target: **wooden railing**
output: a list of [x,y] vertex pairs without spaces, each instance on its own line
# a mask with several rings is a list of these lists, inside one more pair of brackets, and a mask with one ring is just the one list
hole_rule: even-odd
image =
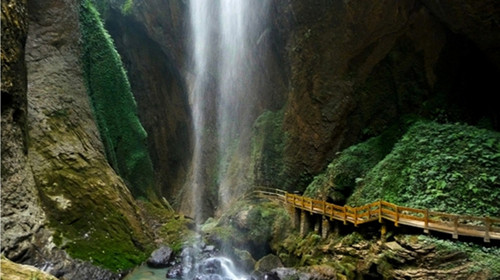
[[374,221],[390,220],[397,226],[401,224],[414,227],[421,228],[428,234],[429,230],[452,234],[453,239],[462,236],[479,237],[483,238],[484,242],[490,242],[491,239],[500,240],[500,218],[486,217],[481,217],[466,215],[460,215],[429,211],[428,209],[419,209],[401,206],[381,200],[360,207],[341,206],[331,203],[306,197],[280,190],[268,188],[257,188],[252,192],[257,196],[277,199],[295,208],[301,209],[311,213],[322,215],[331,219],[341,221],[345,224],[350,223],[354,224],[355,226]]

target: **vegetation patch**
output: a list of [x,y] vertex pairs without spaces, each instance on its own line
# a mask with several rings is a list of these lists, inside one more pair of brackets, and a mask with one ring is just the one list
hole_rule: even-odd
[[86,83],[94,114],[105,149],[108,161],[115,171],[126,181],[134,196],[145,196],[149,198],[154,197],[153,167],[147,150],[146,141],[147,135],[138,118],[136,104],[132,94],[129,82],[119,55],[115,49],[111,37],[104,28],[97,11],[90,0],[82,1],[80,12],[80,20],[83,45],[82,54],[82,62]]
[[380,198],[401,205],[419,208],[427,208],[436,211],[461,214],[498,216],[500,209],[498,202],[500,198],[500,133],[461,124],[442,124],[421,121],[414,124],[395,146],[393,150],[371,170],[367,174],[365,178],[357,187],[355,192],[348,202],[354,205],[360,205],[371,202]]

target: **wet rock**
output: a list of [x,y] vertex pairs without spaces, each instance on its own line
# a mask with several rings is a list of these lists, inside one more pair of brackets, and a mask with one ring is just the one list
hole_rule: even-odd
[[181,264],[176,264],[176,265],[170,268],[166,275],[167,278],[172,279],[178,279],[182,278],[183,272],[183,268]]
[[264,274],[262,279],[267,280],[280,280],[283,279],[279,277],[277,273],[278,272],[268,272]]
[[215,246],[211,245],[208,245],[204,247],[203,252],[208,253],[214,253],[215,251]]
[[269,272],[274,269],[279,267],[283,267],[283,265],[279,257],[275,255],[271,254],[265,256],[258,261],[257,262],[255,266],[255,270],[261,272]]
[[146,264],[150,267],[155,268],[164,268],[169,266],[169,263],[172,257],[173,252],[171,248],[167,246],[161,246],[161,247],[155,250],[148,259]]
[[210,258],[205,260],[201,263],[199,268],[199,272],[207,274],[221,274],[222,272],[222,268],[221,261],[218,259],[214,258]]
[[236,257],[235,261],[237,262],[240,267],[246,271],[250,271],[254,269],[256,262],[254,258],[252,257],[251,253],[245,250],[239,250],[235,248],[235,253]]
[[292,268],[287,268],[283,267],[281,268],[277,268],[272,270],[272,273],[276,273],[274,274],[279,278],[277,279],[303,280],[307,280],[312,279],[312,275],[309,273],[298,271],[296,269]]

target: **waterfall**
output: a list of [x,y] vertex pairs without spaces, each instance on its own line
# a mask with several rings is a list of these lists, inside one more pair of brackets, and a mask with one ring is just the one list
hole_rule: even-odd
[[[205,202],[200,198],[207,186],[207,180],[216,181],[217,198],[219,206],[223,206],[231,197],[230,193],[233,182],[229,181],[226,177],[230,154],[238,147],[240,134],[244,127],[250,127],[252,120],[250,114],[253,110],[255,100],[253,82],[253,75],[257,59],[255,50],[265,24],[268,1],[240,0],[221,0],[217,1],[197,0],[190,0],[189,5],[192,41],[191,51],[193,79],[190,83],[190,101],[192,112],[194,135],[194,145],[192,163],[189,180],[186,187],[191,190],[191,214],[199,218]],[[207,178],[206,166],[213,163],[206,162],[207,158],[206,154],[216,148],[216,174],[210,174],[216,178]]]

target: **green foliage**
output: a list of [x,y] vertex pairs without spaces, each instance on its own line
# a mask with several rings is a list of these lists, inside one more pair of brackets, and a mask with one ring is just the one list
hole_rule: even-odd
[[146,145],[146,139],[147,135],[137,116],[136,104],[124,69],[119,55],[115,49],[111,38],[103,26],[98,13],[89,0],[85,0],[81,6],[80,18],[83,46],[82,63],[89,95],[102,140],[104,144],[108,161],[115,170],[128,184],[134,196],[146,196],[150,198],[154,195],[153,190],[153,169]]
[[131,10],[133,6],[133,0],[126,0],[122,7],[122,13],[126,15],[131,13]]
[[129,15],[132,11],[133,6],[134,4],[134,0],[90,0],[92,4],[100,14],[103,19],[110,15],[109,14],[110,9],[115,8],[115,7],[120,9],[121,13],[124,15]]
[[426,208],[439,211],[462,214],[499,216],[500,208],[498,202],[500,198],[500,133],[460,124],[439,124],[432,122],[416,122],[395,146],[392,152],[376,165],[366,176],[364,180],[349,200],[351,204],[360,205],[381,198],[394,203],[411,207]]
[[306,196],[321,199],[331,199],[334,203],[343,204],[352,192],[355,186],[362,181],[364,176],[380,161],[390,152],[401,133],[401,130],[394,127],[386,131],[382,134],[376,137],[371,138],[366,141],[350,147],[341,152],[328,166],[325,172],[317,175],[307,188],[304,194]]

